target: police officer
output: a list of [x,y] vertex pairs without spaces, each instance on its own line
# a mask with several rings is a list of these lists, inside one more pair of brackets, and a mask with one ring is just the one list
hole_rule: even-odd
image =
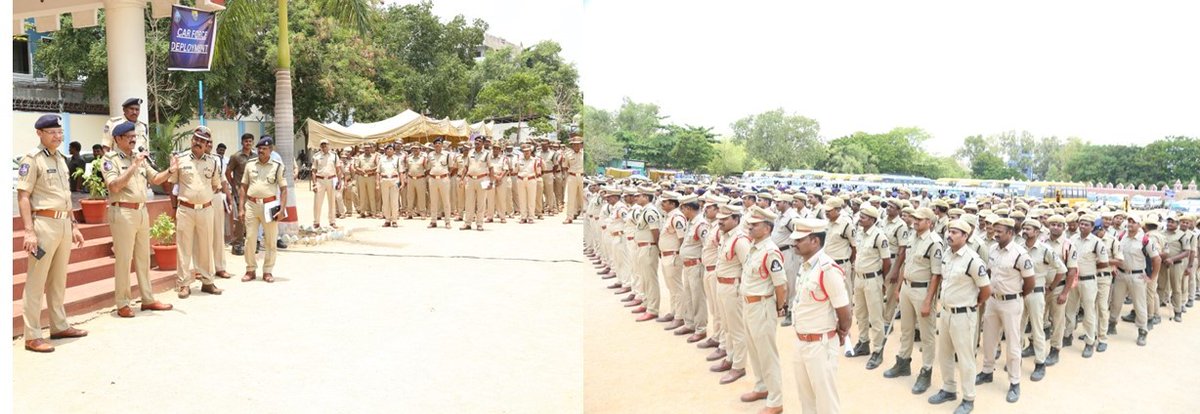
[[437,137],[434,141],[434,150],[427,156],[425,167],[428,172],[427,179],[429,188],[430,206],[430,223],[429,228],[436,228],[438,219],[443,217],[445,226],[448,230],[452,219],[450,209],[450,193],[451,189],[449,177],[451,173],[452,161],[452,155],[448,152],[443,150],[444,137]]
[[[214,276],[227,279],[232,277],[226,270],[224,250],[226,243],[226,236],[227,210],[233,199],[230,186],[225,177],[224,165],[221,158],[222,151],[214,155],[212,141],[207,141],[205,149],[207,154],[217,160],[218,173],[221,183],[221,187],[214,196],[214,206],[211,210],[213,214],[213,231],[212,244]],[[201,126],[196,129],[202,129],[212,135],[207,127]]]
[[[492,186],[488,191],[487,223],[491,223],[498,215],[500,223],[505,223],[511,210],[512,198],[512,182],[510,178],[513,172],[510,158],[503,153],[503,144],[497,141],[492,144],[491,162],[490,166],[495,176]],[[598,214],[600,208],[605,200],[601,193],[595,199],[593,214],[597,215],[591,218],[596,219],[597,227],[593,229],[595,239],[593,243],[599,244],[601,233],[598,225],[600,218]]]
[[341,175],[341,163],[337,154],[330,149],[329,140],[323,139],[320,142],[320,150],[312,156],[313,173],[314,177],[312,181],[316,195],[314,199],[314,219],[313,224],[314,228],[320,228],[320,218],[323,205],[328,204],[328,222],[331,227],[337,227],[335,218],[336,212],[336,204],[334,200],[336,191],[340,190],[344,179]]
[[[243,211],[247,225],[246,243],[250,245],[250,253],[246,254],[247,270],[241,281],[246,282],[255,280],[258,267],[255,252],[257,245],[257,235],[261,227],[265,234],[263,242],[266,246],[263,267],[263,280],[273,284],[274,278],[272,272],[276,259],[278,232],[278,221],[287,217],[287,184],[284,178],[284,166],[280,163],[270,159],[273,140],[265,136],[257,144],[258,157],[246,167],[239,190],[245,201]],[[279,211],[268,219],[269,211],[265,208],[266,204],[278,201]]]
[[[1170,301],[1174,314],[1172,319],[1176,322],[1181,322],[1184,309],[1184,277],[1186,272],[1185,268],[1189,265],[1190,252],[1192,249],[1190,236],[1185,232],[1180,230],[1180,220],[1174,215],[1167,217],[1167,226],[1161,237],[1165,240],[1165,258],[1162,266],[1165,270],[1161,276],[1167,279],[1159,283],[1169,285]],[[1167,296],[1162,298],[1167,301]]]
[[359,205],[358,188],[358,183],[360,175],[357,170],[357,161],[356,148],[352,147],[342,149],[342,177],[346,180],[342,187],[342,195],[344,207],[343,212],[343,218],[350,217],[354,213],[361,213],[363,207]]
[[37,149],[28,153],[21,159],[17,178],[18,207],[25,231],[23,250],[28,253],[28,272],[24,288],[23,307],[25,349],[34,352],[53,352],[54,346],[43,338],[40,321],[43,293],[46,297],[50,318],[50,339],[86,337],[87,331],[71,327],[67,322],[64,303],[67,269],[72,246],[81,247],[84,240],[73,219],[66,158],[58,151],[64,136],[60,116],[48,114],[38,118],[34,125],[40,142]]
[[883,296],[884,292],[883,277],[890,269],[890,243],[882,227],[876,225],[880,215],[876,208],[869,206],[860,209],[859,228],[856,229],[855,238],[856,252],[854,268],[856,279],[854,294],[855,315],[859,325],[859,340],[853,351],[853,356],[867,355],[869,349],[871,356],[867,364],[867,369],[874,369],[882,363],[882,353],[884,345],[884,303]]
[[920,339],[923,362],[918,378],[912,389],[913,394],[923,394],[931,384],[932,367],[935,360],[934,336],[934,307],[938,285],[930,286],[935,277],[942,275],[942,253],[944,246],[942,239],[933,232],[932,228],[937,217],[931,209],[922,207],[913,213],[915,232],[911,247],[907,254],[898,300],[901,317],[901,343],[895,366],[884,372],[885,379],[911,375],[910,364],[916,329],[926,333]]
[[[240,138],[241,145],[240,151],[231,156],[225,171],[227,181],[232,185],[240,183],[246,167],[255,158],[254,147],[254,138],[253,134],[245,133]],[[232,255],[244,255],[244,243],[246,232],[244,216],[240,211],[244,203],[244,199],[234,198],[234,225],[231,245]],[[239,192],[234,192],[234,196],[239,196]]]
[[542,172],[542,163],[540,157],[533,154],[531,145],[526,143],[521,145],[522,157],[517,160],[514,166],[516,173],[516,183],[518,190],[518,202],[521,215],[520,224],[532,223],[534,211],[540,211],[535,204],[538,198],[537,190]]
[[[717,294],[716,266],[718,262],[718,257],[720,226],[717,216],[719,206],[729,202],[728,198],[716,195],[715,191],[705,192],[704,199],[704,218],[707,223],[707,234],[703,236],[703,244],[701,252],[701,262],[703,269],[704,296],[707,304],[706,313],[712,319],[704,329],[697,328],[697,333],[687,339],[690,343],[707,338],[707,340],[696,345],[699,349],[716,348],[710,361],[725,358],[724,346],[727,342],[727,336],[724,327],[724,312],[721,306],[721,302]],[[697,324],[702,324],[706,322],[702,318]]]
[[[1103,352],[1107,350],[1108,330],[1106,326],[1110,316],[1109,307],[1113,283],[1116,275],[1116,270],[1119,263],[1117,259],[1117,252],[1119,248],[1118,241],[1109,230],[1109,224],[1112,219],[1112,213],[1106,212],[1101,215],[1102,225],[1096,226],[1095,233],[1100,239],[1104,247],[1109,253],[1109,262],[1101,263],[1102,267],[1098,270],[1097,283],[1096,315],[1097,321],[1097,335],[1096,352]],[[1115,332],[1115,325],[1111,329]]]
[[582,184],[584,172],[583,136],[575,132],[571,137],[569,143],[571,148],[562,154],[562,168],[566,177],[565,186],[566,207],[567,217],[563,224],[570,224],[573,218],[578,215],[583,194]]
[[717,372],[729,371],[719,381],[720,385],[731,383],[746,375],[747,333],[743,312],[744,302],[739,293],[738,282],[742,275],[742,268],[747,261],[751,240],[745,235],[741,221],[742,210],[740,206],[722,204],[716,216],[719,221],[720,231],[718,236],[717,263],[714,271],[717,283],[715,291],[722,313],[726,337],[725,350],[726,358],[716,365],[710,367],[710,371]]
[[385,221],[382,227],[398,227],[398,223],[400,204],[400,175],[403,162],[396,154],[395,144],[386,144],[385,149],[385,154],[378,159],[376,188],[381,194],[383,212]]
[[789,194],[780,194],[774,198],[776,218],[771,236],[773,242],[780,248],[784,258],[785,273],[787,278],[786,288],[788,295],[784,302],[785,310],[782,326],[790,326],[793,322],[789,311],[786,310],[786,306],[791,303],[795,295],[795,279],[799,270],[799,261],[795,253],[791,251],[792,245],[790,237],[792,230],[792,222],[800,217],[792,205],[794,200],[793,196]]
[[[495,177],[491,170],[491,150],[484,148],[482,136],[475,136],[473,140],[473,147],[463,159],[465,202],[463,209],[464,224],[459,230],[469,230],[473,221],[476,230],[482,231],[487,209],[487,193],[495,183]],[[485,180],[490,188],[484,188]]]
[[1009,403],[1018,402],[1020,395],[1021,364],[1020,349],[1021,322],[1024,303],[1019,299],[1033,292],[1035,274],[1033,262],[1018,243],[1014,242],[1016,234],[1016,222],[1011,218],[1000,218],[993,227],[996,243],[991,248],[989,256],[990,260],[992,295],[987,301],[982,320],[983,327],[981,348],[983,363],[981,372],[976,376],[975,385],[992,382],[996,356],[994,352],[999,345],[1001,332],[1008,338],[1005,354],[1010,385],[1006,398]]
[[854,251],[854,224],[851,220],[851,215],[845,212],[845,201],[839,197],[830,197],[823,206],[829,225],[825,231],[824,252],[831,257],[847,276],[846,281],[848,292],[853,292],[853,264],[852,259]]
[[[654,205],[655,191],[654,187],[645,186],[638,188],[639,194],[636,200],[637,204],[640,208],[635,210],[633,216],[636,229],[633,233],[634,241],[636,245],[636,254],[634,262],[634,271],[641,287],[642,304],[633,310],[634,314],[641,313],[635,320],[639,322],[654,320],[659,317],[660,294],[658,282],[658,272],[660,256],[660,250],[658,245],[661,233],[661,223],[663,219],[663,213]],[[552,197],[552,192],[546,196]]]
[[378,157],[376,153],[374,144],[363,144],[364,152],[355,159],[355,166],[358,177],[358,198],[357,203],[359,208],[360,218],[371,218],[376,216],[379,212],[378,204],[376,200],[377,194],[376,180],[378,165]]
[[214,295],[219,295],[224,291],[215,285],[213,279],[212,238],[213,214],[211,210],[215,193],[221,186],[219,161],[205,152],[205,145],[212,140],[207,129],[197,128],[192,135],[191,150],[185,154],[174,156],[173,164],[177,164],[177,168],[168,177],[169,182],[178,185],[179,205],[176,214],[176,239],[179,265],[177,271],[177,293],[179,298],[186,298],[191,295],[190,285],[195,275],[188,265],[195,259],[195,270],[199,275],[202,286],[201,291]]
[[1027,219],[1022,224],[1023,246],[1034,265],[1034,286],[1031,294],[1025,295],[1025,310],[1021,325],[1031,324],[1031,343],[1022,353],[1022,357],[1033,356],[1035,361],[1035,368],[1031,375],[1031,380],[1036,382],[1044,378],[1047,357],[1049,353],[1045,330],[1042,328],[1045,317],[1046,303],[1046,286],[1054,280],[1062,279],[1067,271],[1066,265],[1055,249],[1039,239],[1042,228],[1041,223],[1035,219]]
[[[1116,316],[1120,314],[1121,308],[1127,295],[1132,298],[1136,324],[1138,330],[1137,345],[1145,347],[1148,330],[1147,292],[1150,279],[1155,278],[1161,266],[1160,248],[1142,229],[1143,216],[1134,212],[1129,215],[1126,233],[1121,237],[1117,257],[1120,262],[1119,277],[1114,283],[1114,289],[1110,304],[1111,317],[1109,321],[1110,327],[1115,326]],[[1114,335],[1116,330],[1110,330]]]
[[1051,322],[1050,351],[1046,360],[1047,366],[1053,366],[1058,362],[1060,350],[1064,343],[1065,321],[1065,304],[1069,294],[1068,287],[1078,283],[1078,252],[1073,243],[1070,242],[1065,233],[1066,227],[1066,217],[1056,214],[1047,219],[1049,237],[1046,242],[1055,250],[1067,267],[1067,271],[1063,278],[1056,277],[1050,285],[1050,293],[1047,301],[1050,311]]
[[[837,355],[849,332],[851,321],[851,314],[848,291],[844,281],[845,273],[823,249],[830,225],[827,221],[818,219],[799,219],[794,222],[794,230],[790,236],[794,250],[801,263],[795,289],[797,293],[790,307],[794,320],[797,339],[793,361],[796,380],[802,406],[804,413],[840,413],[840,402],[836,385],[837,358],[830,355]],[[834,210],[824,209],[827,213]]]
[[687,222],[680,251],[683,268],[680,294],[686,298],[681,315],[684,325],[675,331],[675,335],[697,334],[687,339],[691,344],[705,338],[707,319],[707,302],[704,278],[704,267],[701,261],[705,239],[708,234],[709,224],[701,208],[698,195],[691,194],[679,197],[680,209]]
[[738,292],[744,300],[742,315],[746,328],[747,349],[757,378],[753,390],[741,396],[741,401],[748,402],[766,399],[766,408],[759,413],[779,413],[783,411],[782,376],[776,340],[778,316],[782,314],[787,293],[785,286],[787,278],[784,272],[784,257],[770,237],[777,215],[763,208],[757,206],[750,209],[747,221],[750,225],[750,242],[745,246],[746,252]]
[[[663,329],[672,330],[682,327],[685,323],[682,317],[686,309],[690,307],[687,296],[683,290],[683,264],[680,254],[680,248],[687,233],[688,221],[680,209],[679,199],[683,196],[676,192],[668,191],[661,194],[661,209],[665,216],[660,225],[659,250],[659,267],[671,300],[670,312],[657,318],[658,322],[670,323]],[[657,285],[657,274],[654,279]]]
[[426,199],[427,190],[426,171],[427,160],[421,146],[415,144],[410,147],[409,153],[405,160],[405,210],[408,220],[428,213],[428,203]]
[[140,114],[140,106],[144,101],[139,98],[129,98],[122,103],[122,109],[123,113],[121,116],[111,117],[106,123],[104,127],[101,139],[101,144],[107,151],[114,148],[113,143],[114,141],[112,132],[116,126],[126,122],[132,123],[135,127],[134,131],[136,138],[134,149],[140,152],[145,151],[148,145],[148,127],[146,123],[142,122],[138,119]]
[[1064,312],[1066,319],[1066,337],[1070,339],[1076,326],[1077,316],[1081,307],[1084,314],[1085,346],[1082,356],[1089,359],[1093,354],[1096,337],[1096,303],[1098,291],[1097,278],[1101,269],[1107,266],[1110,260],[1108,248],[1102,240],[1093,233],[1095,217],[1085,214],[1077,219],[1077,236],[1072,240],[1078,253],[1078,260],[1079,272],[1078,283],[1070,291]]
[[970,413],[974,408],[976,370],[975,337],[977,330],[977,311],[991,295],[990,283],[987,271],[988,266],[974,251],[965,245],[973,228],[963,220],[953,220],[946,225],[947,250],[943,253],[942,276],[935,276],[933,283],[938,285],[942,303],[938,313],[936,349],[944,386],[927,400],[932,404],[940,404],[957,399],[958,380],[962,382],[963,401],[954,413],[959,414]]

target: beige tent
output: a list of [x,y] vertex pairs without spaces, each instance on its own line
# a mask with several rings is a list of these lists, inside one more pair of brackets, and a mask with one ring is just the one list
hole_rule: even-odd
[[344,126],[334,123],[323,124],[310,119],[306,123],[308,131],[308,148],[319,148],[320,140],[328,140],[332,148],[336,149],[368,143],[382,143],[399,141],[410,142],[428,142],[435,137],[444,136],[452,142],[464,141],[473,135],[492,136],[493,122],[471,124],[464,120],[437,119],[424,116],[410,110],[404,112],[388,119],[372,123],[357,123],[350,126]]

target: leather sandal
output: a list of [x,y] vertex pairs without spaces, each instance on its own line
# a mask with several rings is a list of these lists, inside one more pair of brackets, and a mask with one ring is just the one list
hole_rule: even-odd
[[244,282],[248,282],[254,280],[256,277],[255,272],[251,271],[249,271],[243,276],[242,281]]
[[264,281],[268,283],[274,283],[275,279],[271,273],[264,273],[263,278]]

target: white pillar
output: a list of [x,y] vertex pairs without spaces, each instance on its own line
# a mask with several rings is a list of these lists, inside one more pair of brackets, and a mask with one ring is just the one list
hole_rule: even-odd
[[[128,98],[135,97],[148,100],[146,68],[146,57],[144,23],[145,0],[105,0],[105,18],[106,44],[108,55],[109,106],[111,116],[118,116],[122,114],[121,104]],[[139,119],[145,123],[148,119],[149,108],[147,102],[143,106]]]

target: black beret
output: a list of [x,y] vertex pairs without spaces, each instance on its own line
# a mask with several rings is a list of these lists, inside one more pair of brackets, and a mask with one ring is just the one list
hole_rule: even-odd
[[143,100],[139,98],[129,98],[123,102],[122,107],[123,108],[133,105],[138,105],[140,106],[143,102]]
[[113,128],[112,132],[112,136],[116,137],[135,130],[136,126],[133,122],[125,121],[118,125]]
[[269,147],[273,145],[273,141],[272,137],[268,136],[263,136],[258,142],[256,146],[256,147],[260,147],[265,146]]
[[61,116],[54,114],[46,114],[39,117],[35,123],[35,129],[61,128]]

